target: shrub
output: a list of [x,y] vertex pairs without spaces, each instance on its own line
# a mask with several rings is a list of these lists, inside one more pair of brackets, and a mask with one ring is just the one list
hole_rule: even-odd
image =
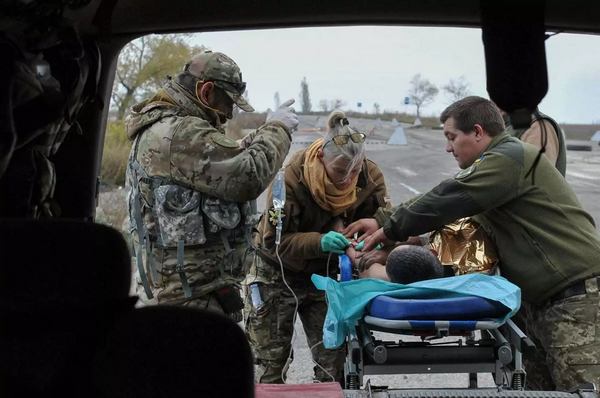
[[101,181],[106,184],[111,185],[117,185],[122,186],[125,182],[125,172],[131,144],[126,135],[125,128],[123,121],[109,121],[107,125],[101,168]]

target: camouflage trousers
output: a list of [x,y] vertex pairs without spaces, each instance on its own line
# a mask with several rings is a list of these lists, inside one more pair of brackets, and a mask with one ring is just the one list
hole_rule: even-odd
[[[261,296],[264,303],[257,312],[253,305],[247,288],[245,294],[246,333],[253,350],[257,367],[255,378],[256,383],[283,383],[282,372],[285,366],[290,351],[294,326],[293,321],[295,306],[295,301],[291,293],[282,282],[265,284],[259,283]],[[308,279],[304,285],[290,284],[299,301],[298,313],[307,337],[313,360],[321,366],[314,365],[314,379],[320,381],[341,381],[343,377],[343,366],[345,355],[343,350],[328,350],[324,348],[322,343],[323,325],[327,308],[324,293],[316,290]]]
[[[240,301],[238,284],[239,278],[232,276],[240,273],[243,266],[243,257],[237,254],[226,261],[223,248],[196,248],[186,249],[184,253],[184,268],[185,276],[192,292],[192,297],[186,298],[183,291],[182,278],[176,270],[177,256],[175,249],[155,249],[151,251],[152,261],[156,270],[156,278],[152,278],[152,273],[149,266],[148,259],[144,252],[144,264],[151,291],[154,297],[150,299],[147,297],[134,258],[133,265],[135,272],[135,289],[142,305],[178,305],[209,310],[225,314],[237,322],[242,321],[242,314],[241,309],[231,312],[223,308],[221,296],[215,292],[225,286],[230,286]],[[230,262],[234,262],[236,271],[225,265]]]
[[600,387],[600,297],[596,277],[585,281],[587,293],[555,301],[542,306],[534,306],[525,302],[516,317],[517,323],[537,346],[536,352],[524,354],[524,366],[527,373],[527,389],[536,390],[560,390],[567,391],[589,381]]

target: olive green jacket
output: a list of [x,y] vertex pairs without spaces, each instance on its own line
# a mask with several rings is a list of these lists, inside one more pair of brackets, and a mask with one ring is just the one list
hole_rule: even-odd
[[[529,172],[539,151],[534,146],[523,143],[505,133],[494,138],[478,160],[468,168],[459,172],[455,177],[444,181],[430,191],[407,203],[398,206],[384,225],[384,232],[388,238],[400,241],[438,228],[461,217],[473,216],[486,230],[496,243],[500,259],[500,267],[502,274],[522,289],[524,300],[540,305],[557,293],[576,281],[600,274],[600,239],[591,216],[583,210],[573,191],[557,169],[545,157],[541,157],[537,166],[533,172]],[[379,222],[385,219],[385,212],[379,211]]]
[[[279,253],[286,271],[286,279],[296,277],[306,280],[313,273],[325,274],[328,255],[321,250],[320,241],[322,235],[332,230],[334,224],[338,218],[346,225],[361,218],[371,218],[379,207],[387,207],[387,193],[383,174],[376,164],[369,160],[365,160],[357,182],[357,200],[352,206],[339,216],[335,217],[327,211],[318,206],[312,197],[303,176],[305,149],[294,154],[285,170],[286,195],[284,224]],[[257,262],[262,267],[274,267],[278,271],[280,266],[275,253],[275,226],[270,222],[267,209],[261,220],[257,240],[259,248],[258,254],[263,261]],[[330,266],[332,272],[336,270],[338,256],[333,254]],[[270,207],[272,200],[272,186],[268,189],[267,206]],[[260,273],[266,270],[256,270]]]

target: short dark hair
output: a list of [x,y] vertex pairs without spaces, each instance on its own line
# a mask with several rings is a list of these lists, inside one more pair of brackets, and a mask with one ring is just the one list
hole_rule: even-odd
[[402,248],[397,248],[391,251],[387,259],[386,266],[386,271],[391,281],[397,283],[407,284],[423,280],[439,278],[443,276],[443,269],[441,264],[437,257],[429,250],[421,246],[406,246]]
[[491,101],[481,97],[475,96],[469,96],[455,102],[446,108],[442,113],[440,117],[441,122],[444,123],[450,118],[454,119],[456,128],[465,133],[471,132],[475,124],[481,125],[488,135],[493,137],[503,132],[505,128],[503,117],[498,107]]

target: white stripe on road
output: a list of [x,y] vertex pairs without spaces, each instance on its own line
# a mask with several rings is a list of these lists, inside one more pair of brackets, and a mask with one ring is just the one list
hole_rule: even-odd
[[567,171],[567,175],[583,179],[593,180],[597,179],[597,176],[592,176],[587,174],[576,172],[571,171]]
[[396,166],[395,169],[401,174],[408,177],[413,177],[418,175],[417,173],[409,169]]
[[415,194],[420,194],[420,192],[412,187],[406,184],[402,183],[399,184],[401,185],[410,191]]
[[594,183],[592,183],[584,181],[572,181],[571,184],[583,186],[587,186],[595,188],[599,187],[598,186],[598,184]]

